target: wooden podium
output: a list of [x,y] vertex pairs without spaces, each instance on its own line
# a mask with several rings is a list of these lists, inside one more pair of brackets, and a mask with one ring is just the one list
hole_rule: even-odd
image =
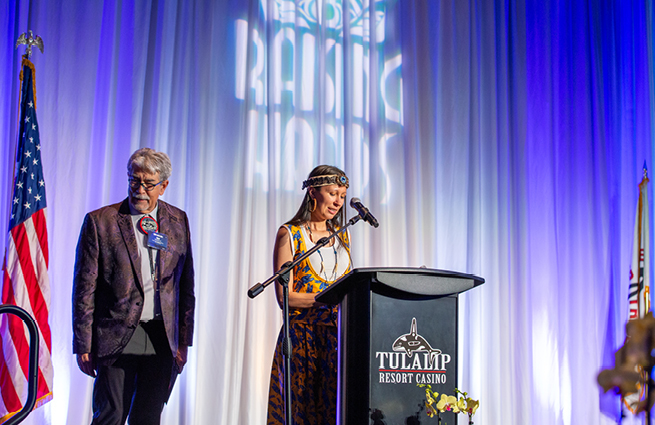
[[[484,283],[484,279],[473,275],[447,271],[422,268],[359,268],[352,271],[316,297],[317,301],[328,304],[339,304],[339,364],[337,425],[380,425],[426,423],[425,392],[416,385],[420,383],[430,384],[433,390],[441,394],[455,395],[454,390],[457,386],[457,374],[458,294]],[[457,423],[454,414],[449,413],[441,417],[450,424]]]

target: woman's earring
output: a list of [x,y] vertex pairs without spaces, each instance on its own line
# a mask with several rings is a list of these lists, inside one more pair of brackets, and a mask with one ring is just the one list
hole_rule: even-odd
[[314,212],[317,206],[317,202],[315,198],[311,198],[309,209],[310,214],[311,213]]

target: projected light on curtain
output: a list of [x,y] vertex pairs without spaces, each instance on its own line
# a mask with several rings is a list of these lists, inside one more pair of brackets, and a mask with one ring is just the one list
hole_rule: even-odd
[[[251,188],[256,178],[262,179],[264,190],[269,190],[269,163],[284,164],[316,164],[324,161],[343,167],[346,144],[354,155],[352,163],[365,165],[349,172],[354,186],[365,191],[368,181],[369,144],[372,136],[369,126],[373,123],[379,130],[375,138],[380,144],[380,165],[384,167],[385,152],[384,145],[401,133],[403,122],[401,65],[400,46],[391,46],[386,34],[386,11],[391,2],[376,2],[372,7],[369,2],[357,0],[346,2],[348,10],[344,13],[342,1],[307,0],[299,2],[276,0],[269,5],[261,0],[259,15],[273,30],[268,36],[261,26],[250,25],[244,20],[236,20],[236,97],[248,104],[247,154],[251,168],[247,173],[246,187]],[[295,190],[299,177],[294,174],[294,167],[285,167],[277,174],[274,189]],[[372,108],[371,97],[379,100],[379,106]],[[383,202],[388,200],[389,188],[386,184]],[[375,18],[373,26],[370,21],[371,9]],[[267,21],[268,10],[272,10],[271,21]],[[309,170],[301,170],[300,176]]]

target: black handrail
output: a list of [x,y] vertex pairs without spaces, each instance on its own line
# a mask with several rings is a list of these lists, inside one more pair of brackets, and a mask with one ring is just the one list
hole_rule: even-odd
[[23,408],[3,424],[5,425],[14,425],[23,421],[32,411],[36,403],[37,395],[38,371],[38,363],[39,335],[36,323],[32,317],[23,309],[14,305],[0,304],[0,314],[13,314],[21,318],[28,328],[30,336],[29,367],[28,386],[28,396]]

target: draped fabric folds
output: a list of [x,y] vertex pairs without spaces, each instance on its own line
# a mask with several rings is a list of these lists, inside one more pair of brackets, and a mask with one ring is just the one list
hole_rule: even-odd
[[382,224],[375,230],[361,222],[351,230],[353,266],[423,266],[472,273],[486,278],[486,284],[460,297],[460,386],[480,402],[476,424],[527,424],[613,423],[619,412],[616,396],[601,397],[595,379],[624,338],[634,213],[644,160],[655,171],[655,14],[652,2],[571,1],[317,0],[128,0],[44,2],[9,0],[1,6],[0,125],[4,141],[0,146],[0,223],[8,223],[17,126],[20,52],[13,48],[18,35],[30,28],[45,40],[45,53],[34,53],[45,178],[48,183],[52,350],[55,377],[52,401],[29,416],[25,424],[77,424],[89,422],[92,381],[80,373],[71,352],[71,294],[74,251],[84,213],[127,196],[126,161],[135,149],[146,146],[169,153],[174,171],[164,199],[189,213],[197,279],[197,329],[188,364],[162,414],[164,424],[263,424],[272,354],[282,317],[271,290],[250,301],[246,289],[272,274],[272,246],[278,226],[292,216],[302,199],[301,182],[315,165],[326,163],[343,168],[350,178],[349,197],[360,197]]

